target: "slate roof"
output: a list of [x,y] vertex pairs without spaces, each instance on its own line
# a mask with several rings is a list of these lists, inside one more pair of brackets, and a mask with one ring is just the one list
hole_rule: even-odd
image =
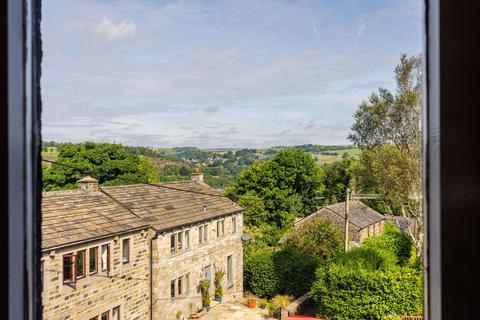
[[[157,230],[164,230],[220,216],[242,211],[243,209],[226,197],[222,196],[213,188],[205,184],[200,184],[193,181],[180,181],[182,182],[163,183],[156,186],[141,184],[104,187],[103,190],[117,200],[148,222]],[[186,190],[191,192],[179,191],[175,189]]]
[[163,183],[155,185],[140,184],[104,187],[97,192],[87,192],[81,189],[62,191],[44,192],[42,200],[42,249],[64,246],[78,242],[100,238],[115,234],[148,227],[152,227],[158,231],[198,222],[223,215],[239,212],[243,210],[226,197],[222,196],[213,188],[205,184],[199,184],[193,181]]
[[[354,225],[362,229],[374,224],[382,220],[384,220],[384,216],[366,205],[359,201],[353,201],[349,202],[349,221]],[[331,205],[327,206],[319,210],[328,210],[333,212],[340,216],[341,218],[345,219],[345,202],[341,202]]]
[[113,201],[107,196],[100,192],[89,193],[81,189],[64,191],[44,192],[42,195],[42,223],[41,227],[42,235],[42,249],[46,249],[71,244],[89,239],[103,238],[110,235],[147,227],[148,223],[125,208]]

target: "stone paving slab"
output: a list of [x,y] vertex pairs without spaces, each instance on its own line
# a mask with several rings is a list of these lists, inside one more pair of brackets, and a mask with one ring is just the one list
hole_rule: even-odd
[[210,309],[211,310],[200,318],[202,320],[262,320],[269,319],[267,310],[263,310],[259,308],[249,308],[239,303],[225,302],[226,303],[221,303]]

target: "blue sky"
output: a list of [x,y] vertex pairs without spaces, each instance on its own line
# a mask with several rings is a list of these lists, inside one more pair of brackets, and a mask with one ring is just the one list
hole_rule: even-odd
[[393,69],[402,53],[419,54],[423,47],[422,0],[375,1],[371,0],[332,1],[310,0],[205,0],[153,1],[43,0],[42,30],[44,55],[42,80],[43,110],[43,139],[59,141],[114,141],[132,145],[158,146],[237,147],[260,147],[309,143],[318,144],[345,144],[356,107],[379,87],[394,89]]

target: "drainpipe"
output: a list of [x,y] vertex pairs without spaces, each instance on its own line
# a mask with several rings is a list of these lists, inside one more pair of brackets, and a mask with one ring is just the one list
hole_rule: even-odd
[[158,233],[155,233],[155,236],[150,239],[150,320],[153,320],[153,306],[154,302],[153,297],[153,241],[157,239],[158,237]]

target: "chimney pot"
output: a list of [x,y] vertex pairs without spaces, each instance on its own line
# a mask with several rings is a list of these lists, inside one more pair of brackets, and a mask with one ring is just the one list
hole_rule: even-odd
[[200,172],[199,168],[195,168],[194,170],[195,171],[191,173],[191,180],[196,182],[200,184],[204,184],[204,175]]
[[98,187],[98,180],[91,177],[92,176],[88,173],[82,177],[82,178],[77,181],[80,186],[80,188],[88,192],[97,192],[99,188]]

